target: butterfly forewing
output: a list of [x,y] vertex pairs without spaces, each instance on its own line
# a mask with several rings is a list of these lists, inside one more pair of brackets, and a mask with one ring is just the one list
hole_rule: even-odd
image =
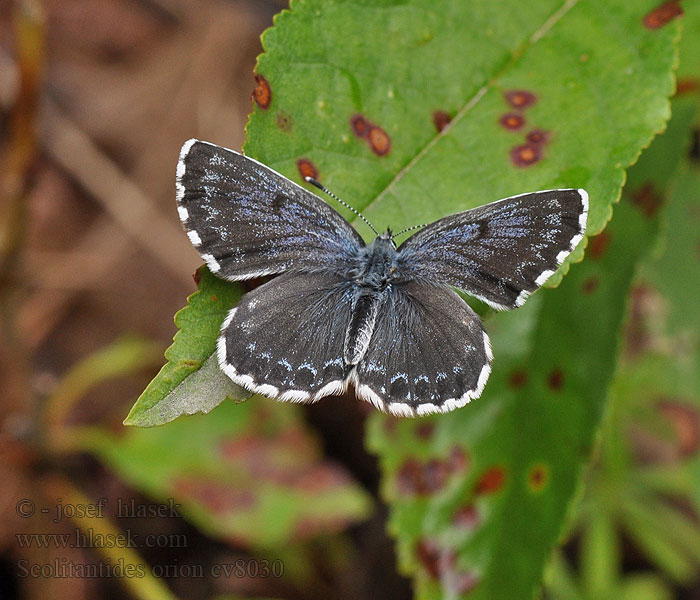
[[480,395],[489,375],[492,356],[489,341],[480,319],[452,289],[409,281],[392,287],[379,314],[367,352],[351,376],[359,396],[380,408],[401,416],[410,416],[449,411],[462,406]]
[[498,309],[509,309],[522,305],[528,296],[551,276],[557,268],[582,239],[587,220],[588,200],[586,191],[578,189],[562,189],[524,194],[482,206],[443,218],[427,226],[404,242],[399,249],[399,268],[405,276],[445,283],[461,289]]
[[349,269],[358,251],[364,244],[360,236],[341,215],[313,194],[265,166],[239,153],[204,142],[190,139],[182,148],[177,170],[177,197],[179,214],[190,239],[212,271],[222,278],[235,280],[277,273],[300,267],[316,268],[321,267],[343,271]]
[[283,400],[299,402],[312,402],[323,396],[343,391],[350,368],[343,361],[345,334],[350,315],[353,293],[350,283],[329,272],[304,272],[290,271],[257,288],[243,297],[224,322],[218,344],[218,356],[220,367],[235,382],[253,391]]

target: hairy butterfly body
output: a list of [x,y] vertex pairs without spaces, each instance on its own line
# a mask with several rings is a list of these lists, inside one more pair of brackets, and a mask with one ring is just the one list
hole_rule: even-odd
[[584,236],[588,207],[587,192],[579,189],[553,190],[520,195],[446,217],[422,228],[397,248],[388,230],[367,246],[353,227],[324,201],[271,169],[239,153],[204,142],[190,139],[182,148],[177,169],[178,212],[189,237],[212,272],[229,281],[280,274],[249,293],[226,316],[217,345],[219,366],[233,381],[257,393],[291,402],[313,402],[327,395],[340,393],[352,382],[358,396],[395,415],[412,416],[453,410],[480,396],[490,374],[492,355],[489,340],[479,317],[451,288],[459,288],[499,310],[520,307],[531,293],[545,282]]

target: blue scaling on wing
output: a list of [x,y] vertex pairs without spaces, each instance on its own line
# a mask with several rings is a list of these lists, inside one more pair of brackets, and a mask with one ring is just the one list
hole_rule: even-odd
[[190,239],[212,272],[225,279],[236,280],[283,272],[291,268],[326,269],[344,272],[351,268],[359,251],[364,245],[363,240],[343,217],[315,195],[267,167],[239,153],[205,142],[190,139],[182,148],[177,168],[176,186],[179,215]]
[[434,286],[414,281],[391,285],[378,316],[369,346],[364,356],[350,376],[355,386],[358,396],[380,408],[398,416],[412,416],[451,411],[480,396],[490,374],[492,355],[489,340],[478,315],[448,286]]
[[220,368],[235,382],[254,392],[282,400],[294,402],[313,402],[324,396],[340,393],[345,389],[350,368],[343,360],[344,342],[353,302],[352,283],[329,271],[303,272],[292,270],[268,282],[245,295],[236,308],[232,309],[223,323],[217,349]]
[[465,291],[499,310],[520,307],[530,294],[545,282],[583,238],[587,220],[588,194],[582,189],[563,189],[529,193],[509,198],[446,217],[427,226],[406,240],[398,249],[397,265],[402,277],[449,284]]

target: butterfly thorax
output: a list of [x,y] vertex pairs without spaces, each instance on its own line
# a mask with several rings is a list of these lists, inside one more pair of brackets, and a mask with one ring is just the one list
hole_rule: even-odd
[[372,335],[379,310],[386,298],[387,290],[396,277],[396,248],[391,238],[391,232],[387,232],[376,237],[371,245],[362,249],[358,256],[356,266],[350,274],[355,287],[350,322],[347,327],[344,348],[344,359],[346,364],[355,365],[361,360],[367,350]]
[[396,277],[396,248],[388,230],[387,232],[376,237],[372,244],[362,249],[358,256],[356,267],[351,274],[353,282],[363,288],[375,291],[384,291]]

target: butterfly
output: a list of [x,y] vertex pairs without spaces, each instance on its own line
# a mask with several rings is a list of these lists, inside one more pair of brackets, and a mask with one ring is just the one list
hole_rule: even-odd
[[327,395],[341,394],[352,383],[357,396],[399,417],[449,412],[480,396],[491,372],[492,348],[480,318],[452,288],[460,289],[498,310],[517,308],[552,275],[585,235],[589,197],[584,189],[561,189],[522,194],[445,217],[420,229],[397,247],[390,231],[379,234],[369,246],[345,218],[314,194],[250,157],[194,138],[183,145],[177,166],[176,189],[179,216],[190,240],[214,275],[230,281],[278,275],[245,295],[225,317],[217,344],[219,368],[234,382],[254,392],[283,401],[312,403]]

